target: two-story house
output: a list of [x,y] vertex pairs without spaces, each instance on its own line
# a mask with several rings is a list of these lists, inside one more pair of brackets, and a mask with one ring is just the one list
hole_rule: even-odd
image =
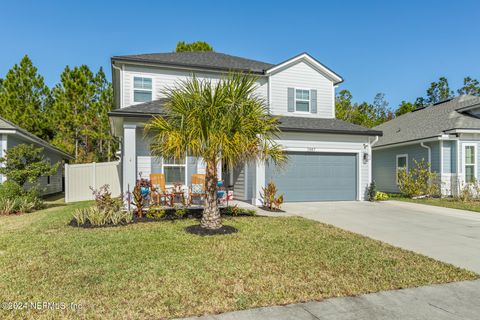
[[262,188],[270,181],[274,181],[287,202],[294,201],[361,200],[366,198],[366,191],[371,179],[371,148],[382,132],[347,123],[335,118],[335,87],[344,80],[337,74],[306,53],[301,54],[278,64],[272,64],[214,52],[182,52],[118,56],[112,57],[112,72],[115,102],[117,109],[110,113],[113,131],[122,141],[123,191],[131,190],[139,176],[147,178],[150,173],[165,173],[167,186],[181,180],[188,187],[192,173],[204,173],[205,166],[202,160],[189,157],[172,161],[163,160],[151,156],[149,148],[151,138],[143,132],[144,125],[153,116],[162,116],[164,100],[162,89],[175,87],[178,82],[193,76],[216,81],[231,71],[247,72],[258,76],[257,93],[267,101],[270,114],[280,116],[280,133],[278,140],[288,154],[288,166],[280,169],[266,163],[247,163],[238,168],[219,168],[225,184],[234,186],[235,198],[259,204]]

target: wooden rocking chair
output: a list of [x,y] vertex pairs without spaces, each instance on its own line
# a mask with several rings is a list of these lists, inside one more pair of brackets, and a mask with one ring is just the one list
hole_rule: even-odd
[[153,173],[155,174],[150,174],[150,179],[152,195],[152,198],[155,205],[169,205],[170,203],[171,194],[168,193],[166,189],[165,177],[164,174],[160,173]]
[[[207,193],[206,194],[205,178],[205,174],[192,174],[192,178],[190,188],[189,186],[188,206],[192,205],[193,199],[194,197],[204,198],[204,202],[206,201]],[[198,187],[200,184],[201,188]]]

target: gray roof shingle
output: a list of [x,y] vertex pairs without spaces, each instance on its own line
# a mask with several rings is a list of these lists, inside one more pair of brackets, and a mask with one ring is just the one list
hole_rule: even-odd
[[315,118],[297,117],[288,116],[279,118],[279,128],[283,131],[313,132],[324,133],[330,133],[349,134],[360,135],[381,136],[382,132],[379,130],[375,130],[347,122],[339,119]]
[[269,63],[253,60],[211,51],[213,52],[179,52],[157,53],[116,56],[112,57],[112,61],[119,60],[156,63],[168,65],[192,67],[230,71],[243,71],[262,74],[266,70],[272,67],[274,65]]
[[0,117],[0,129],[4,130],[8,130],[14,132],[18,132],[22,134],[28,138],[30,140],[32,140],[41,145],[64,156],[64,158],[72,159],[74,158],[65,152],[55,147],[49,143],[33,134],[26,130],[20,127],[5,119]]
[[[365,135],[376,136],[382,134],[382,131],[374,130],[340,120],[334,119],[295,117],[287,116],[279,118],[279,127],[282,131],[303,132],[332,133],[342,134]],[[160,99],[154,101],[133,105],[121,109],[117,109],[110,112],[108,116],[115,117],[135,117],[146,118],[157,115],[165,115],[164,106],[166,99]]]
[[445,102],[428,106],[424,108],[405,114],[378,126],[372,129],[383,131],[383,135],[374,147],[377,147],[418,140],[438,136],[449,130],[458,129],[480,129],[480,119],[460,110],[478,104],[480,108],[480,97],[468,95],[463,95]]

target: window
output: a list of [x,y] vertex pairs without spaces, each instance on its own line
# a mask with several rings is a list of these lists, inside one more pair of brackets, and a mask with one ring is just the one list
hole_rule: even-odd
[[408,171],[408,155],[404,154],[400,155],[397,155],[396,158],[396,183],[398,184],[399,173],[402,171]]
[[150,78],[138,77],[134,77],[134,102],[147,102],[152,100],[152,79]]
[[172,185],[176,183],[186,184],[186,158],[181,159],[163,158],[163,172],[165,176],[165,181],[167,185]]
[[47,185],[50,185],[51,183],[51,176],[47,176]]
[[295,92],[295,111],[300,112],[309,112],[310,110],[310,90],[300,89],[296,89]]
[[476,178],[476,146],[474,145],[465,145],[464,148],[464,174],[465,182],[470,183],[468,182],[473,182]]

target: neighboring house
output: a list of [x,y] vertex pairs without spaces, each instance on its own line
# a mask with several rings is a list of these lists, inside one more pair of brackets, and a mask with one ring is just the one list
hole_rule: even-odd
[[192,173],[205,173],[205,165],[202,160],[189,157],[182,160],[168,161],[152,157],[149,150],[151,136],[145,136],[143,129],[145,123],[153,116],[160,116],[164,114],[163,106],[165,102],[162,90],[173,87],[181,81],[193,76],[217,81],[231,71],[247,72],[258,76],[257,94],[266,100],[271,114],[280,116],[280,134],[278,141],[288,153],[289,159],[287,168],[281,170],[263,162],[251,163],[232,169],[219,167],[225,184],[234,186],[235,198],[259,204],[262,188],[272,179],[287,201],[365,200],[366,189],[371,180],[371,144],[382,133],[377,130],[372,130],[335,119],[335,86],[344,81],[341,77],[306,53],[301,54],[276,65],[215,52],[183,52],[133,55],[112,57],[112,72],[115,102],[117,109],[110,113],[113,131],[120,139],[122,146],[123,192],[131,190],[139,176],[147,178],[153,171],[166,174],[167,186],[179,180],[185,185],[189,185]]
[[451,195],[456,193],[463,183],[478,179],[480,172],[478,151],[480,144],[480,97],[464,95],[455,98],[428,106],[403,115],[376,127],[374,129],[383,131],[383,135],[373,148],[373,177],[379,190],[387,192],[399,192],[396,179],[398,170],[408,170],[414,166],[414,160],[419,161],[423,159],[431,164],[431,170],[437,173],[443,195]]
[[[72,159],[72,157],[64,152],[56,148],[50,144],[29,132],[10,122],[0,117],[1,148],[0,153],[1,157],[5,156],[5,151],[20,144],[32,144],[38,147],[42,147],[45,158],[49,160],[52,164],[60,161],[63,165],[63,161]],[[45,177],[41,177],[38,182],[42,190],[42,195],[58,193],[63,191],[62,172],[62,165],[60,165],[55,175]],[[6,180],[6,176],[0,175],[0,180],[2,183]]]

